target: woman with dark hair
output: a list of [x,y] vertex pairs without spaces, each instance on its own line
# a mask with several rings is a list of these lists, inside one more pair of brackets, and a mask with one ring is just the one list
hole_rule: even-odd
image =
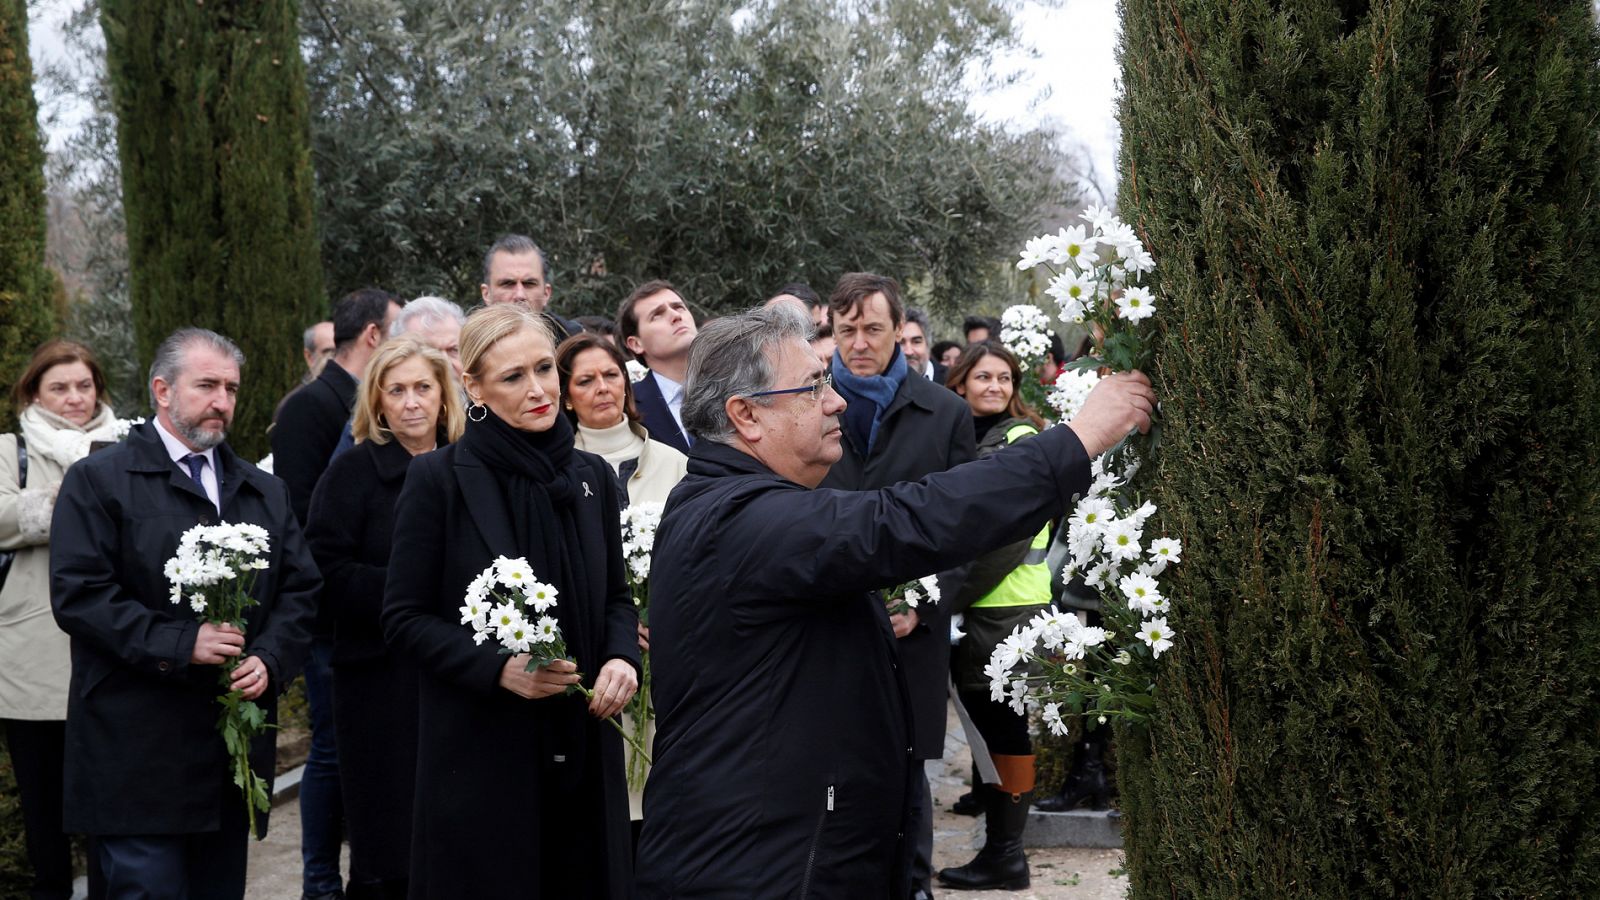
[[[412,460],[397,505],[382,620],[388,644],[419,668],[419,735],[410,881],[410,897],[627,898],[634,888],[622,739],[605,719],[618,714],[639,686],[637,615],[625,580],[616,479],[603,458],[575,449],[573,427],[561,413],[554,343],[539,316],[518,305],[498,305],[475,311],[461,333],[463,384],[469,398],[468,423],[460,441]],[[529,670],[529,653],[502,654],[492,643],[478,644],[460,612],[472,582],[499,558],[525,558],[536,579],[557,589],[551,612],[575,661],[559,660]],[[593,693],[589,701],[572,688],[581,684]]]
[[0,435],[0,554],[15,553],[0,590],[0,716],[20,793],[27,855],[35,876],[30,896],[68,899],[72,894],[72,849],[62,823],[65,722],[71,669],[69,640],[53,619],[48,579],[50,528],[56,494],[67,468],[87,456],[95,443],[117,440],[117,423],[107,398],[105,377],[91,350],[75,342],[56,340],[39,346],[11,393],[20,422],[18,434]]
[[313,492],[307,522],[307,540],[324,578],[323,604],[331,610],[334,627],[332,655],[334,718],[340,778],[350,849],[349,900],[404,898],[407,890],[417,746],[417,676],[414,663],[385,647],[380,621],[393,539],[395,504],[413,458],[460,438],[465,422],[451,363],[443,353],[407,336],[384,342],[369,361],[358,389],[352,426],[353,448],[335,457]]
[[556,354],[566,412],[576,427],[576,448],[600,455],[618,473],[623,503],[665,502],[668,493],[686,473],[687,457],[675,448],[651,439],[640,421],[626,367],[626,358],[616,345],[599,334],[581,333],[562,342]]
[[[944,885],[951,888],[1017,890],[1029,886],[1030,874],[1021,843],[1036,776],[1028,721],[1003,702],[992,701],[984,669],[995,647],[1019,624],[1024,624],[1051,601],[1051,581],[1045,557],[1051,532],[1048,525],[1032,538],[995,551],[975,561],[952,605],[953,612],[962,612],[965,637],[953,648],[951,666],[956,689],[982,740],[973,742],[974,754],[986,750],[998,776],[998,784],[975,784],[973,789],[985,818],[986,843],[969,865],[943,869],[938,876]],[[1006,446],[1039,433],[1047,424],[1027,403],[1019,390],[1024,375],[1016,358],[996,342],[982,342],[967,348],[947,375],[947,386],[966,399],[972,410],[979,458],[990,456]]]

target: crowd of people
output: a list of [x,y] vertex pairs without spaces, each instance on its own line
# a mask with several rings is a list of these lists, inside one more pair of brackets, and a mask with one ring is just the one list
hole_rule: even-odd
[[[0,596],[0,716],[19,783],[36,898],[71,896],[71,834],[87,836],[91,897],[241,898],[250,823],[217,724],[219,694],[257,702],[273,719],[277,696],[303,671],[312,736],[300,788],[304,898],[667,897],[931,897],[935,887],[1020,889],[1030,882],[1020,839],[1035,785],[1029,723],[991,695],[982,671],[995,644],[1060,594],[1046,560],[1055,524],[1089,483],[1090,460],[1150,419],[1155,397],[1139,372],[1105,378],[1067,427],[1050,428],[1020,388],[1066,360],[1058,339],[1043,372],[1028,370],[997,341],[998,322],[968,318],[963,343],[936,341],[927,315],[905,306],[895,279],[865,272],[842,275],[826,300],[806,284],[785,284],[756,309],[699,323],[668,281],[639,284],[610,317],[557,315],[543,254],[530,238],[509,234],[486,251],[479,306],[358,289],[304,331],[307,379],[280,402],[269,433],[271,472],[236,456],[225,439],[240,391],[250,390],[239,348],[215,331],[184,327],[161,342],[149,373],[150,421],[117,420],[93,351],[66,340],[40,346],[13,391],[21,429],[0,439],[0,551],[15,551]],[[214,624],[173,603],[167,563],[186,529],[219,522],[256,524],[272,537],[244,622]],[[519,558],[557,599],[548,611],[570,654],[550,662],[474,640],[469,597],[482,572]],[[968,865],[932,871],[932,802],[923,762],[941,756],[951,687],[974,749],[974,789],[961,803],[985,817],[986,845]],[[636,503],[665,503],[651,562],[648,625],[640,621],[625,572],[621,515]],[[616,717],[640,688],[648,658],[656,723],[645,790],[630,792]],[[1054,804],[1104,803],[1107,789],[1090,753]],[[937,574],[940,602],[889,606],[895,586]],[[250,768],[271,778],[276,744],[270,731],[250,743]]]

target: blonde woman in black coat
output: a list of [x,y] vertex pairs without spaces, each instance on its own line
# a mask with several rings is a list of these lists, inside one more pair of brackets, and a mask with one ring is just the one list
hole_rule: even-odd
[[396,502],[412,459],[459,438],[466,422],[450,364],[444,354],[411,338],[400,337],[383,344],[369,361],[357,394],[352,431],[354,447],[335,458],[313,492],[307,526],[309,544],[326,583],[321,600],[335,626],[332,665],[335,674],[333,694],[340,775],[350,846],[349,900],[405,897],[409,870],[411,821],[417,745],[417,675],[413,664],[385,647],[379,620],[388,572]]
[[[624,575],[616,482],[607,462],[574,448],[572,426],[562,414],[553,342],[536,315],[506,304],[477,311],[460,335],[464,386],[469,397],[468,426],[459,442],[413,461],[398,503],[383,622],[389,645],[419,666],[419,745],[410,890],[412,897],[627,898],[633,887],[623,747],[619,733],[602,719],[617,715],[638,686],[637,619]],[[501,556],[526,558],[537,578],[559,589],[553,613],[576,660],[525,671],[527,655],[501,655],[492,643],[478,644],[458,613],[470,581]],[[580,682],[593,691],[593,701],[567,690]]]

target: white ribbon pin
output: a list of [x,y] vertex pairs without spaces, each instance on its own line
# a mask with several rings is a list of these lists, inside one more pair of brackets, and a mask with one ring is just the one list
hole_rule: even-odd
[[588,482],[584,481],[582,485],[584,492],[584,497],[592,497],[593,493]]

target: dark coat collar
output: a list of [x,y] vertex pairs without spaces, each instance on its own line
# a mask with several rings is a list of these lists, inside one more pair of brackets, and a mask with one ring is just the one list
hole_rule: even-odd
[[466,447],[458,444],[453,447],[453,471],[466,503],[470,516],[484,538],[490,553],[514,558],[521,555],[516,548],[515,536],[505,498],[498,480],[490,469]]
[[332,390],[348,413],[353,407],[359,382],[335,360],[329,359],[319,375],[317,381]]
[[[194,494],[209,501],[201,487],[168,456],[166,447],[157,433],[155,421],[151,420],[133,427],[123,442],[132,456],[126,470],[133,472],[170,474],[169,482],[174,488]],[[225,441],[214,449],[219,479],[219,494],[222,509],[227,510],[230,501],[243,486],[248,486],[259,495],[266,496],[269,488],[265,480],[271,477],[235,454]]]
[[722,477],[748,475],[756,475],[781,480],[785,480],[753,456],[731,446],[714,441],[700,440],[692,447],[689,454],[688,473],[710,477]]
[[398,440],[391,440],[381,445],[371,441],[365,441],[355,446],[366,447],[379,479],[384,482],[389,483],[403,480],[414,457]]

